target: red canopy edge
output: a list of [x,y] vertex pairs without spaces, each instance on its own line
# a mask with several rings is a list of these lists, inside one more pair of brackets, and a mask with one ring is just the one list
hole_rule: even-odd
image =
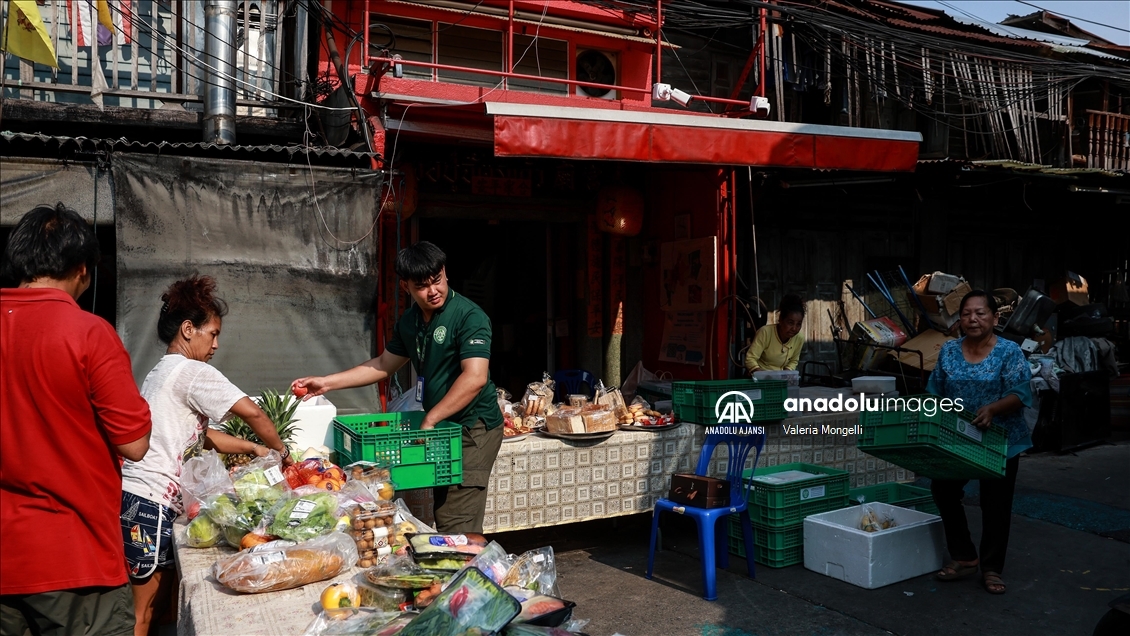
[[687,115],[487,103],[487,113],[494,115],[494,150],[496,156],[545,157],[701,164],[741,165],[872,171],[911,171],[915,170],[921,134],[908,132],[715,118]]

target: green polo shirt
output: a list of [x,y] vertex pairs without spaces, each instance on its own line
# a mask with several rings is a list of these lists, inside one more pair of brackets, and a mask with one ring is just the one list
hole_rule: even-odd
[[[413,303],[397,322],[392,337],[385,348],[392,354],[410,358],[419,376],[424,378],[424,391],[422,404],[425,410],[430,410],[443,399],[462,372],[461,361],[471,358],[489,358],[492,339],[491,320],[477,304],[451,290],[443,306],[434,313],[430,323],[425,323],[419,306]],[[487,383],[469,405],[448,419],[471,429],[480,418],[489,430],[504,423],[498,404],[496,388],[488,375]]]

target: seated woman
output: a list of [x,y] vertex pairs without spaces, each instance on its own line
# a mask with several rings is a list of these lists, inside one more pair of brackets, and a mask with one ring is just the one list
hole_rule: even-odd
[[796,370],[805,339],[801,331],[806,311],[805,302],[798,296],[789,294],[783,297],[779,306],[777,323],[764,326],[757,333],[746,355],[744,366],[750,374],[757,371],[769,371]]

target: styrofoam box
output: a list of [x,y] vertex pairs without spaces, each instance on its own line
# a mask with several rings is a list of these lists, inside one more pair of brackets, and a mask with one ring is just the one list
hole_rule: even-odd
[[808,516],[804,521],[804,562],[805,568],[866,589],[875,589],[939,570],[942,566],[944,538],[942,522],[939,516],[880,503],[871,503],[876,513],[888,515],[896,522],[892,528],[876,532],[866,532],[859,528],[864,508],[859,506]]
[[300,403],[295,412],[296,425],[300,430],[296,433],[292,446],[296,457],[301,455],[309,448],[316,448],[322,446],[332,448],[333,440],[332,423],[337,414],[337,408],[324,396],[316,396]]
[[879,394],[892,392],[896,390],[896,378],[885,376],[860,376],[852,379],[852,393],[861,393]]
[[798,371],[789,371],[755,371],[753,374],[753,379],[758,380],[774,380],[785,381],[787,384],[787,398],[800,399],[800,389],[799,385],[800,379],[800,375]]

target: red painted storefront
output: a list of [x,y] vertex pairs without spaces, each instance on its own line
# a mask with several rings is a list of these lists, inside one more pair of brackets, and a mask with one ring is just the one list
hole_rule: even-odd
[[[580,2],[503,0],[423,3],[395,0],[333,1],[324,4],[353,31],[369,35],[346,62],[360,104],[367,114],[375,149],[397,169],[395,156],[412,147],[438,155],[470,147],[498,160],[525,159],[529,165],[548,166],[553,162],[603,162],[611,172],[628,165],[637,177],[632,186],[644,194],[644,227],[635,244],[655,245],[686,237],[686,227],[677,230],[676,217],[690,217],[689,238],[717,236],[718,307],[710,317],[709,354],[701,366],[658,362],[663,323],[659,310],[660,278],[658,263],[642,263],[639,294],[628,293],[628,268],[636,253],[629,254],[627,239],[617,236],[594,237],[589,230],[596,208],[567,233],[586,238],[583,254],[565,236],[550,236],[545,247],[555,258],[549,265],[555,317],[574,316],[565,336],[559,333],[552,358],[557,368],[579,366],[580,337],[599,337],[604,348],[627,330],[642,330],[641,358],[648,369],[669,371],[678,379],[726,378],[732,314],[726,298],[737,291],[735,168],[748,166],[887,171],[913,171],[919,143],[906,133],[797,124],[697,114],[652,106],[652,86],[656,80],[656,15],[629,14]],[[397,303],[391,265],[398,244],[429,236],[413,236],[411,223],[398,222],[394,211],[414,208],[417,194],[410,175],[387,202],[381,225],[382,271],[378,334],[387,334]],[[509,82],[531,82],[529,74],[512,72],[520,38],[562,41],[569,70],[557,94],[520,90]],[[458,80],[440,79],[457,71],[457,65],[442,62],[439,41],[454,25],[493,36],[502,53],[496,64],[468,61],[479,70]],[[376,48],[383,32],[393,30],[381,20],[431,23],[431,54],[398,61],[416,73],[395,78],[393,52]],[[572,63],[580,50],[606,51],[617,62],[614,99],[588,97]],[[637,360],[622,359],[621,379]],[[349,37],[341,30],[334,30],[338,46]],[[478,77],[486,86],[469,85],[465,77]],[[586,304],[584,312],[561,308],[578,303]],[[631,294],[639,306],[623,311]],[[323,67],[336,79],[331,61]],[[638,317],[625,323],[626,312]]]

